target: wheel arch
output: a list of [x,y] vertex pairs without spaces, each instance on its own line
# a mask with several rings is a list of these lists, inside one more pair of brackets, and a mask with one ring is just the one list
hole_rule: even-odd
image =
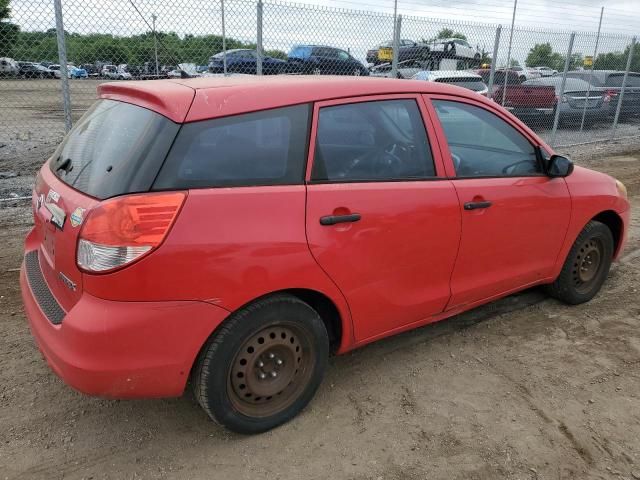
[[605,210],[594,216],[590,221],[597,221],[607,226],[613,235],[614,243],[614,259],[618,256],[624,233],[624,222],[618,213],[612,210]]

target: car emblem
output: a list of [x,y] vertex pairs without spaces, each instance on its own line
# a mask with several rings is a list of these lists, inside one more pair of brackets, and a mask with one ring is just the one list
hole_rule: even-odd
[[51,214],[51,218],[50,220],[52,224],[53,224],[61,230],[63,229],[64,223],[66,216],[64,210],[56,205],[51,203],[45,202],[45,206]]
[[58,272],[59,277],[64,284],[72,291],[76,291],[77,287],[75,282],[74,282],[61,272]]
[[71,213],[70,218],[70,222],[73,227],[77,227],[82,224],[83,220],[83,216],[85,211],[85,209],[78,207]]

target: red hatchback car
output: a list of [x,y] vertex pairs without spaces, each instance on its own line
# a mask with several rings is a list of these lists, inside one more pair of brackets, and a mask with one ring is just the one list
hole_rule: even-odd
[[21,278],[23,300],[33,335],[52,369],[73,388],[92,395],[122,398],[180,396],[189,381],[200,404],[213,419],[233,430],[248,433],[264,431],[291,419],[311,400],[322,379],[330,352],[339,354],[390,335],[437,321],[525,288],[545,284],[552,295],[572,305],[590,300],[597,293],[625,242],[630,209],[624,185],[609,176],[572,165],[503,108],[467,90],[437,83],[369,78],[233,77],[102,84],[98,100],[84,115],[39,172],[33,194],[34,227],[27,236]]

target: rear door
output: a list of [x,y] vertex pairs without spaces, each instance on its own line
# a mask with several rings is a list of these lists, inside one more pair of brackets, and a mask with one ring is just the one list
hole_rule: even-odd
[[530,138],[509,123],[506,118],[478,102],[466,99],[432,96],[431,112],[438,121],[435,126],[448,170],[459,198],[462,218],[462,241],[451,280],[452,297],[448,309],[480,301],[533,284],[550,276],[567,231],[572,206],[564,178],[548,178],[543,172],[542,163]]
[[315,105],[307,178],[307,237],[312,254],[345,295],[353,317],[356,340],[360,341],[425,319],[443,310],[450,297],[449,281],[458,248],[460,233],[460,212],[456,194],[451,182],[445,178],[439,152],[431,149],[423,120],[425,106],[417,95],[394,95],[322,102]]

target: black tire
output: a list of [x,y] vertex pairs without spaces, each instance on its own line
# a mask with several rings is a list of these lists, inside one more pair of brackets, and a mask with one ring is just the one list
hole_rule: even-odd
[[547,292],[555,298],[572,305],[584,303],[590,300],[598,293],[608,274],[611,264],[614,251],[614,240],[611,230],[601,222],[591,221],[584,228],[575,241],[566,259],[560,274],[552,284],[546,286]]
[[298,414],[312,399],[323,378],[329,353],[329,343],[327,331],[318,313],[307,304],[295,297],[287,295],[277,295],[261,299],[234,313],[212,336],[201,352],[193,372],[192,383],[194,395],[202,407],[213,420],[231,430],[242,434],[253,434],[267,431],[288,421]]

